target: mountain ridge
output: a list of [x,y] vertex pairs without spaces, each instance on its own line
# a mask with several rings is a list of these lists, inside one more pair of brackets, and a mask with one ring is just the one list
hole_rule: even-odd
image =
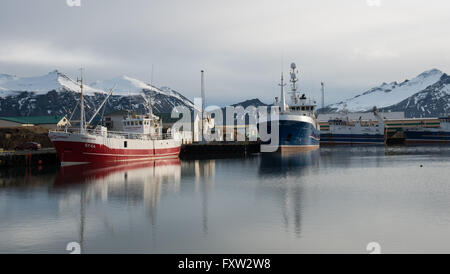
[[[423,72],[410,80],[407,79],[400,83],[396,81],[382,84],[353,97],[318,110],[319,113],[338,112],[346,109],[351,112],[369,112],[375,106],[384,111],[404,111],[406,117],[433,117],[443,115],[447,115],[450,110],[450,76],[437,69],[433,69]],[[57,69],[44,75],[29,77],[20,77],[9,74],[0,74],[0,116],[58,115],[70,115],[79,100],[79,88],[78,83]],[[145,111],[143,95],[150,96],[156,113],[168,113],[176,106],[184,106],[192,111],[195,107],[193,103],[179,92],[165,86],[159,88],[140,80],[126,75],[122,75],[107,80],[95,81],[84,86],[87,111],[93,113],[105,98],[106,91],[116,86],[106,106],[105,113],[121,110]],[[236,103],[231,106],[269,106],[256,98]]]
[[444,73],[439,81],[423,90],[400,102],[391,106],[385,108],[381,108],[382,111],[404,111],[406,117],[415,117],[419,118],[428,117],[436,117],[448,115],[450,108],[450,76]]
[[[54,70],[44,75],[29,77],[19,77],[6,74],[0,74],[0,116],[57,115],[70,115],[77,104],[79,100],[79,86],[77,82],[58,70]],[[106,96],[106,91],[114,87],[114,80],[122,79],[127,85],[118,90],[117,85],[107,103],[105,113],[120,110],[130,109],[134,111],[144,112],[145,101],[143,95],[150,96],[153,106],[154,112],[171,112],[174,106],[184,106],[191,110],[194,108],[194,104],[180,93],[168,87],[158,88],[139,80],[126,76],[113,78],[112,80],[98,81],[94,82],[96,87],[89,85],[83,85],[83,91],[85,91],[86,111],[92,114],[101,103]],[[126,91],[132,88],[134,92],[131,94]]]
[[[440,70],[434,68],[421,73],[410,80],[407,79],[400,83],[396,81],[389,83],[384,82],[379,86],[370,89],[360,94],[348,99],[329,105],[324,108],[319,110],[320,113],[335,112],[346,110],[350,112],[365,112],[369,111],[375,106],[382,110],[391,111],[404,111],[406,117],[430,117],[439,113],[444,114],[449,112],[450,101],[447,96],[434,96],[433,93],[440,94],[443,92],[447,94],[444,83],[449,76]],[[411,102],[419,103],[419,96],[423,97],[421,101],[421,106],[415,110]]]

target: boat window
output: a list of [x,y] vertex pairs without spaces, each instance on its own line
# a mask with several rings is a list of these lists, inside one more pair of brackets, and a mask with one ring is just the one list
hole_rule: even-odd
[[305,107],[303,106],[301,110],[304,111],[305,111]]
[[124,141],[124,148],[127,148],[127,141]]
[[142,121],[139,121],[139,124],[142,125],[143,124]]

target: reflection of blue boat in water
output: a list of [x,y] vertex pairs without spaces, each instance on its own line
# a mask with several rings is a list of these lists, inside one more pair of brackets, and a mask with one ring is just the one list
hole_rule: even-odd
[[313,151],[266,153],[261,154],[259,170],[258,172],[260,179],[259,190],[268,194],[274,201],[278,201],[278,205],[281,210],[283,223],[286,230],[290,230],[294,232],[298,238],[301,234],[302,217],[304,194],[305,191],[303,182],[305,178],[308,178],[308,174],[318,172],[320,153],[318,149]]
[[267,128],[268,132],[272,132],[271,124],[279,126],[279,143],[271,144],[263,142],[262,151],[266,149],[271,152],[276,150],[283,151],[298,151],[313,150],[319,148],[320,142],[320,128],[315,111],[317,105],[309,99],[308,102],[304,93],[300,97],[297,92],[297,71],[296,66],[293,62],[291,65],[291,82],[292,88],[291,103],[288,105],[285,98],[283,76],[281,76],[281,97],[280,101],[276,96],[274,105],[279,107],[279,116],[277,120],[266,117],[261,117],[259,124],[260,128]]
[[262,153],[261,158],[259,173],[265,176],[294,175],[301,175],[305,171],[318,166],[320,155],[320,150],[313,150],[315,151],[310,151],[286,153]]

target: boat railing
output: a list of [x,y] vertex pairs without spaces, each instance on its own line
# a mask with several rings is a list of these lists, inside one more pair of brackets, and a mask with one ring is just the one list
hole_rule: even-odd
[[83,131],[78,128],[66,128],[62,129],[51,130],[50,133],[62,133],[60,132],[76,134],[86,133],[91,135],[100,136],[111,138],[124,139],[129,139],[152,140],[164,140],[173,138],[171,133],[167,133],[157,134],[159,133],[152,134],[134,133],[130,132],[108,131],[103,131],[99,129],[87,129]]

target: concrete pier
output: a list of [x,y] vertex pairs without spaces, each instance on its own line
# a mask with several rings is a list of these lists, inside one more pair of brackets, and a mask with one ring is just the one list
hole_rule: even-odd
[[46,148],[36,151],[6,151],[0,152],[0,167],[7,167],[20,166],[27,167],[31,166],[58,165],[60,164],[56,151],[52,148]]
[[[243,157],[260,152],[260,142],[213,142],[211,143],[195,143],[182,145],[180,156],[181,159],[205,159],[231,157]],[[59,166],[61,163],[54,148],[45,148],[37,151],[6,151],[0,152],[0,167],[18,167],[45,166],[54,165]]]
[[242,157],[260,152],[260,142],[211,142],[209,143],[196,143],[184,145],[182,146],[180,154],[180,158],[185,159],[200,159],[217,158],[237,156]]

